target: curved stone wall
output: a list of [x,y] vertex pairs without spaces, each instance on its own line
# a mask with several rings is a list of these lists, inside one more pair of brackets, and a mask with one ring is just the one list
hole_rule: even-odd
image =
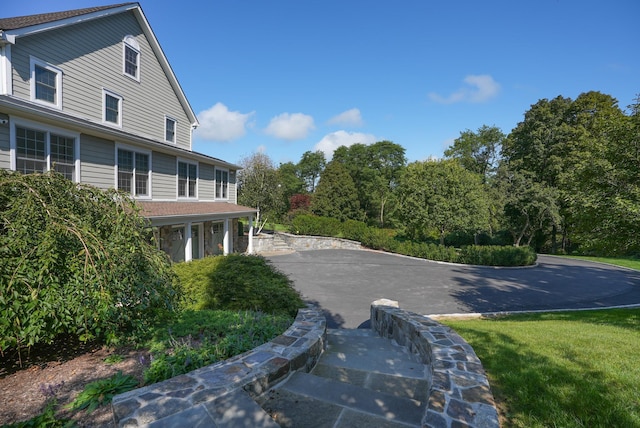
[[492,393],[482,365],[472,348],[466,341],[451,329],[425,316],[405,311],[399,308],[398,302],[384,299],[371,303],[371,328],[383,337],[389,338],[406,347],[412,352],[421,356],[424,364],[429,365],[432,377],[428,403],[422,423],[423,427],[499,427],[498,415]]
[[320,311],[310,307],[299,310],[294,323],[281,335],[269,342],[242,354],[173,378],[118,395],[113,398],[112,407],[115,422],[121,427],[150,425],[169,426],[173,423],[162,424],[161,420],[187,420],[187,416],[181,418],[181,413],[188,414],[189,418],[198,418],[198,411],[206,412],[202,404],[219,398],[235,390],[242,390],[254,398],[260,395],[295,371],[310,371],[315,365],[323,351],[326,343],[326,320]]

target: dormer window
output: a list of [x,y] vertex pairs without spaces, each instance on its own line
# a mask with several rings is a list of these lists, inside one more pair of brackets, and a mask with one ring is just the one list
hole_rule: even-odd
[[30,60],[31,88],[31,99],[36,102],[58,108],[62,108],[62,70],[35,58],[31,56]]
[[140,48],[136,39],[133,36],[129,35],[123,39],[123,73],[128,76],[138,81],[140,80]]

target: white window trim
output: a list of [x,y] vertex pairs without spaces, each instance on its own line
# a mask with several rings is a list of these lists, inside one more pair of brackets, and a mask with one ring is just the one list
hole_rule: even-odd
[[[141,52],[140,47],[135,37],[131,35],[126,35],[123,40],[122,61],[122,71],[124,75],[140,83],[141,65]],[[126,72],[126,49],[127,47],[131,49],[137,53],[136,76],[132,76],[132,75]]]
[[[148,195],[136,195],[130,194],[131,197],[135,199],[146,200],[152,199],[152,194],[153,185],[152,181],[153,173],[153,164],[152,151],[120,143],[115,143],[114,162],[114,188],[118,190],[118,150],[120,149],[137,153],[148,155],[149,162],[148,181]],[[134,162],[134,180],[135,180],[135,161]],[[132,185],[135,186],[135,181]]]
[[[177,144],[177,133],[178,121],[173,117],[165,114],[164,119],[164,141],[167,142],[174,144]],[[166,139],[167,129],[167,121],[170,120],[174,122],[174,140],[172,141]]]
[[0,95],[11,95],[12,91],[11,54],[11,45],[2,45],[0,48]]
[[[200,182],[199,177],[199,164],[198,162],[181,158],[177,158],[176,163],[176,195],[178,199],[183,200],[191,200],[198,199],[199,191],[199,186]],[[184,163],[188,165],[196,165],[196,181],[195,196],[179,196],[179,163]],[[188,193],[188,187],[187,190]]]
[[[215,185],[214,190],[214,199],[217,200],[229,200],[229,191],[230,173],[229,169],[228,169],[216,167],[214,169],[214,181]],[[218,184],[217,175],[217,171],[220,171],[227,172],[226,191],[226,197],[224,197],[218,198],[217,193]]]
[[[62,109],[62,87],[63,71],[59,68],[52,65],[33,56],[30,56],[30,100],[33,102],[58,109]],[[36,98],[36,84],[35,67],[37,66],[41,67],[56,74],[56,98],[54,103],[39,99]]]
[[79,155],[80,149],[80,134],[75,132],[69,131],[65,129],[47,125],[32,121],[19,118],[12,117],[10,123],[10,170],[15,171],[17,167],[17,152],[16,127],[25,128],[40,131],[46,133],[45,152],[47,170],[51,171],[50,140],[51,133],[61,136],[74,139],[74,182],[80,182],[80,159]]
[[[112,91],[102,87],[102,120],[104,124],[121,128],[122,127],[123,109],[123,97],[120,95]],[[106,96],[108,95],[117,99],[118,99],[118,122],[116,123],[106,120]]]

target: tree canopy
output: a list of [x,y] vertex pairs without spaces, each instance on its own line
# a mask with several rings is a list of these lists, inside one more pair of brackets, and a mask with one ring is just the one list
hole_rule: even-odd
[[414,162],[409,164],[400,179],[399,186],[399,211],[409,236],[415,239],[421,239],[428,236],[430,230],[437,230],[442,245],[446,234],[455,230],[462,230],[474,233],[488,229],[488,205],[487,196],[482,185],[481,176],[465,169],[455,160]]

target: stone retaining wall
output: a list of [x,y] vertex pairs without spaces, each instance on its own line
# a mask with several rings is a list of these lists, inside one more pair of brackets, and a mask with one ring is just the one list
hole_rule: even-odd
[[274,247],[274,241],[278,238],[286,243],[291,250],[299,251],[327,249],[337,249],[360,250],[362,247],[360,242],[340,238],[316,236],[297,235],[281,232],[275,232],[272,234],[261,234],[254,237],[253,241],[254,251],[258,254],[271,252],[279,249]]
[[313,368],[324,350],[326,342],[326,320],[320,311],[312,308],[300,309],[292,326],[281,335],[271,341],[243,354],[231,358],[164,381],[118,395],[113,398],[112,405],[114,420],[119,427],[127,427],[148,425],[166,418],[180,419],[180,413],[189,413],[189,417],[197,417],[196,412],[200,410],[207,412],[200,404],[216,399],[234,390],[241,389],[254,398],[259,396],[284,379],[292,372],[301,370],[307,372]]
[[431,367],[431,386],[428,405],[426,409],[422,424],[424,428],[457,427],[499,427],[498,415],[492,393],[482,365],[472,348],[466,341],[451,329],[425,316],[401,310],[397,302],[385,299],[371,303],[371,328],[383,337],[389,338],[406,347],[412,352],[421,356],[423,363]]
[[286,242],[289,247],[297,251],[328,249],[341,249],[356,250],[363,249],[360,242],[339,238],[317,236],[295,235],[281,232],[277,232],[276,235]]

